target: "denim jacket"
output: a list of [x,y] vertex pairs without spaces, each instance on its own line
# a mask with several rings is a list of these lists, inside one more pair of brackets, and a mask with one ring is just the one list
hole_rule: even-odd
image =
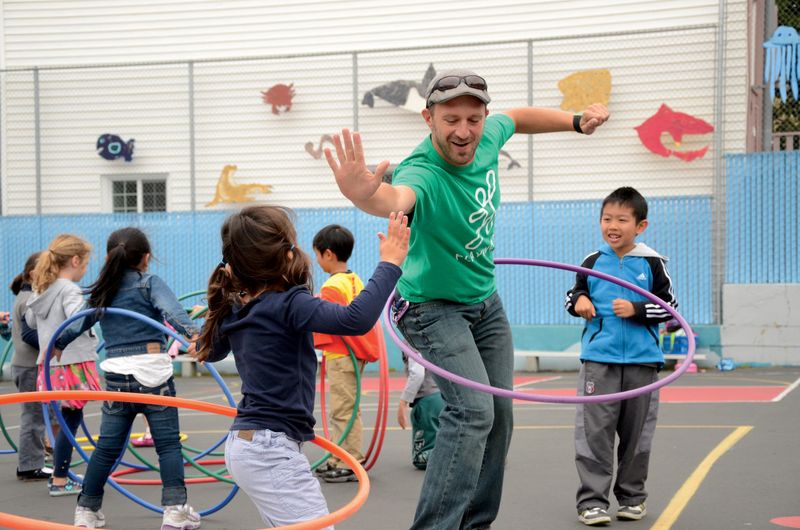
[[[141,314],[159,322],[166,321],[175,328],[178,333],[190,337],[199,333],[199,328],[189,317],[173,292],[160,277],[132,269],[128,269],[122,278],[119,289],[109,307],[125,309]],[[93,318],[85,320],[80,327],[84,329],[99,320],[105,342],[106,358],[118,357],[136,354],[166,352],[167,336],[162,332],[151,325],[127,316],[98,312]],[[65,334],[64,340],[69,340],[70,332],[78,330],[72,326]],[[60,340],[56,345],[62,345]]]

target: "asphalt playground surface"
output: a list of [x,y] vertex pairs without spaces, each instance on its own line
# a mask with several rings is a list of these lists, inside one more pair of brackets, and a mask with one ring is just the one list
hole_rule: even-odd
[[[686,374],[662,390],[659,419],[651,458],[646,519],[636,522],[613,520],[609,528],[711,530],[800,528],[800,390],[800,368],[738,369],[733,371]],[[515,404],[515,430],[508,459],[501,511],[492,529],[536,529],[549,530],[585,528],[577,520],[574,502],[577,479],[573,458],[573,405],[540,404],[520,401]],[[369,473],[371,490],[366,504],[352,517],[336,526],[340,529],[402,529],[410,527],[424,473],[410,464],[410,433],[397,427],[395,410],[404,378],[395,376],[390,379],[389,427],[379,460]],[[16,454],[1,454],[0,459],[0,512],[71,524],[76,497],[50,498],[44,482],[23,483],[15,479]],[[107,485],[103,509],[109,529],[159,529],[162,516],[136,505]],[[230,425],[230,418],[182,409],[180,430],[188,436],[186,444],[205,449],[221,438]],[[227,506],[203,519],[203,529],[259,529],[265,526],[247,496],[240,492]],[[519,373],[516,378],[517,389],[538,393],[575,394],[576,372]],[[175,378],[179,396],[223,404],[222,394],[212,377]],[[189,485],[189,503],[202,511],[218,504],[230,491],[230,484],[216,483]],[[377,377],[365,377],[362,407],[365,420],[365,446],[371,437],[377,408]],[[356,483],[321,484],[331,511],[345,505],[356,493]],[[11,437],[18,437],[18,404],[0,408]],[[160,497],[160,486],[130,486],[131,491],[158,505]],[[86,422],[92,432],[98,432],[100,403],[88,404]],[[312,462],[323,453],[310,443],[304,448]],[[0,394],[16,392],[12,382],[0,381]],[[224,377],[237,399],[238,377]],[[155,460],[154,449],[142,449],[142,454]],[[130,477],[157,478],[157,474],[148,472]],[[9,449],[8,443],[0,437],[0,449]],[[198,474],[187,467],[187,477]]]

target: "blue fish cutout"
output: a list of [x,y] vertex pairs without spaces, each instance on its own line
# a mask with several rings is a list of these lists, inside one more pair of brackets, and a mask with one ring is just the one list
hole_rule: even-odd
[[132,161],[135,139],[130,139],[126,144],[120,136],[109,134],[104,134],[99,136],[96,144],[96,148],[98,155],[107,160],[114,160],[122,157],[127,162]]

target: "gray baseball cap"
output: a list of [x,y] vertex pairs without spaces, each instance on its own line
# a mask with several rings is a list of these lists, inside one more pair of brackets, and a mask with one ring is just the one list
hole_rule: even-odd
[[428,108],[434,104],[445,102],[460,96],[469,95],[474,97],[486,104],[490,103],[491,99],[487,90],[487,84],[485,80],[474,72],[466,69],[453,69],[437,74],[429,84],[426,91],[426,104]]

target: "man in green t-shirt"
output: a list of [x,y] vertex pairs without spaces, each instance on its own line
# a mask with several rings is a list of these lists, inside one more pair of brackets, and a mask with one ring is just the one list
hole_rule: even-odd
[[[510,327],[496,288],[493,258],[495,214],[499,205],[498,152],[514,133],[527,134],[573,130],[589,135],[609,118],[605,105],[593,104],[580,115],[529,106],[489,116],[487,82],[470,70],[450,70],[437,75],[427,87],[426,107],[421,113],[432,133],[395,169],[392,184],[381,182],[389,161],[380,162],[373,174],[367,169],[360,135],[344,129],[334,140],[336,159],[328,148],[324,152],[341,191],[355,206],[373,215],[387,217],[393,211],[410,212],[412,228],[409,252],[397,290],[408,307],[398,326],[408,342],[428,360],[450,372],[481,383],[510,390],[513,385],[513,347]],[[412,529],[488,529],[498,514],[505,462],[513,428],[512,400],[476,391],[435,376],[446,406],[440,417],[440,430],[428,465]]]

